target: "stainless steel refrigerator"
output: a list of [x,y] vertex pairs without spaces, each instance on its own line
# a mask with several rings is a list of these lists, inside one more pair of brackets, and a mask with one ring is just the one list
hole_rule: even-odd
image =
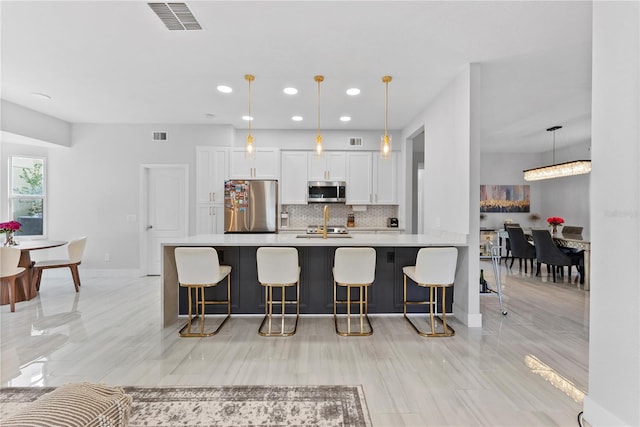
[[224,216],[224,233],[277,233],[277,218],[278,186],[277,180],[226,180],[225,185]]

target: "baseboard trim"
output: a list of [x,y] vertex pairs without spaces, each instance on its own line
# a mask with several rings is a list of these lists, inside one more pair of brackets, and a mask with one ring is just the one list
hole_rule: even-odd
[[597,403],[587,395],[583,401],[583,419],[593,426],[625,426],[632,425],[621,420],[615,415]]

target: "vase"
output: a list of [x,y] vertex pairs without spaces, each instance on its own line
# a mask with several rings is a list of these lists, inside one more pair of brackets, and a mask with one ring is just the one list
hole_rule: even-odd
[[17,244],[14,239],[14,232],[12,231],[6,231],[5,234],[5,240],[4,245],[5,247],[16,246]]
[[553,225],[552,228],[552,235],[556,235],[557,233],[557,225]]

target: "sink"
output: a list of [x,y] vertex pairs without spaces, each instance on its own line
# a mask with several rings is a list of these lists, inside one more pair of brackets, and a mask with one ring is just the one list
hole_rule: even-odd
[[[322,239],[324,235],[320,234],[299,234],[295,236],[298,238],[318,238]],[[351,238],[352,236],[348,234],[332,234],[330,233],[326,235],[328,239],[337,238]]]

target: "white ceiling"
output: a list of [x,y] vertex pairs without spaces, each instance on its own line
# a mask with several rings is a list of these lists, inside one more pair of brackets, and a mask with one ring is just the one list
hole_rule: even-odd
[[[321,129],[381,130],[384,126],[384,74],[394,76],[389,88],[389,129],[402,129],[469,63],[482,63],[481,104],[481,150],[539,152],[551,149],[551,139],[544,129],[557,124],[565,127],[557,133],[557,146],[590,140],[591,82],[591,2],[567,1],[474,1],[470,2],[392,1],[191,1],[187,4],[204,29],[200,31],[169,31],[145,2],[132,0],[119,2],[75,1],[1,1],[1,94],[4,99],[73,123],[151,123],[230,124],[243,130],[248,124],[240,118],[247,113],[248,94],[245,73],[257,76],[252,86],[254,129],[315,129],[317,125],[317,86],[312,76],[323,73],[325,80],[321,87]],[[220,83],[232,86],[235,92],[224,95],[215,89]],[[288,85],[300,89],[296,96],[285,96],[281,90]],[[363,90],[359,96],[347,97],[345,89],[355,86]],[[47,101],[32,96],[33,91],[48,94],[53,98]],[[351,115],[351,123],[339,122],[340,115]],[[303,115],[303,122],[292,122],[291,115]]]

